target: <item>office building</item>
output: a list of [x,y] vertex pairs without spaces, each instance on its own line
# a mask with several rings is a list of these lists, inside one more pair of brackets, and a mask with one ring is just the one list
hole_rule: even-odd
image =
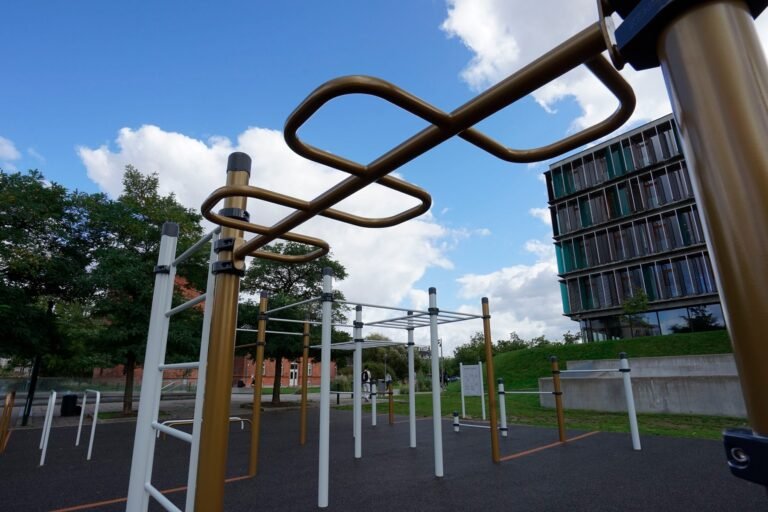
[[553,164],[545,174],[548,192],[564,313],[580,323],[583,341],[592,341],[725,328],[712,268],[679,137],[673,117],[669,115]]

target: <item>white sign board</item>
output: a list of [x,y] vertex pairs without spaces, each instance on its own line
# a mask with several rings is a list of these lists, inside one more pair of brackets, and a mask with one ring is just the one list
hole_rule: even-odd
[[483,396],[482,376],[481,365],[462,365],[461,385],[464,396]]

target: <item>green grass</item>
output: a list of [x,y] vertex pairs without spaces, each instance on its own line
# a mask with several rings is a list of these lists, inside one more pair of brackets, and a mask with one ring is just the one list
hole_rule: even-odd
[[[732,351],[726,331],[712,331],[571,345],[556,345],[504,353],[493,358],[496,377],[504,377],[506,390],[538,390],[538,378],[551,376],[550,355],[556,355],[560,361],[563,369],[567,360],[603,359],[615,359],[620,352],[626,352],[629,358],[638,357],[727,353]],[[747,426],[745,419],[696,415],[638,414],[638,422],[641,435],[659,435],[720,440],[723,428]],[[510,424],[529,425],[556,428],[557,424],[554,409],[540,407],[538,395],[508,395],[506,401],[507,417]],[[627,414],[565,409],[566,428],[592,431],[629,432]],[[449,384],[441,399],[441,405],[444,416],[450,416],[453,411],[461,412],[460,382],[454,382]],[[421,394],[416,396],[416,411],[418,416],[432,416],[432,395]],[[481,418],[481,406],[479,397],[469,397],[465,399],[467,414],[474,418]],[[407,396],[396,397],[395,414],[408,415]],[[383,400],[379,402],[379,411],[385,412],[387,405]]]

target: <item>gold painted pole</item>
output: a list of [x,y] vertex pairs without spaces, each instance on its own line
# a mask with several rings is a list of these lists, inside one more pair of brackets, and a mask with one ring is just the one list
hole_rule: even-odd
[[562,399],[562,393],[558,360],[556,356],[551,356],[550,358],[553,378],[553,393],[555,401],[557,419],[558,427],[559,441],[564,442],[567,440],[565,426],[564,411]]
[[679,128],[699,210],[703,221],[728,329],[730,333],[749,419],[754,433],[768,437],[768,352],[762,320],[768,311],[768,142],[768,69],[753,19],[744,1],[701,2],[669,23],[657,41],[657,51]]
[[492,339],[491,335],[490,318],[488,298],[483,296],[482,301],[482,314],[485,343],[486,375],[488,395],[492,458],[494,463],[500,463],[500,459],[498,433],[498,417],[496,407],[497,398],[496,397],[495,375],[493,362]]
[[260,444],[260,423],[263,382],[263,372],[264,352],[266,341],[266,324],[267,322],[265,313],[268,305],[268,295],[265,291],[260,294],[259,313],[259,317],[257,325],[257,333],[255,369],[255,380],[253,388],[253,403],[251,431],[251,439],[249,459],[249,476],[253,477],[257,474],[258,464],[258,456]]
[[394,425],[395,421],[394,420],[394,408],[393,389],[393,385],[391,380],[387,383],[387,387],[389,406],[389,411],[388,409],[389,417],[389,425]]
[[300,445],[305,445],[307,433],[307,422],[308,378],[310,327],[308,314],[305,318],[303,333],[302,376],[301,404],[300,415]]
[[[222,246],[214,265],[215,279],[215,298],[211,319],[210,343],[207,362],[207,376],[205,386],[195,498],[195,510],[210,512],[222,511],[223,505],[229,426],[235,337],[240,278],[240,272],[244,271],[244,259],[233,260],[233,247]],[[229,157],[227,169],[227,185],[246,185],[249,179],[251,160],[245,153],[232,153]],[[224,204],[226,213],[233,214],[238,210],[245,212],[247,199],[240,197],[229,197]],[[230,238],[236,244],[242,242],[242,231],[224,226],[221,231],[220,244]]]

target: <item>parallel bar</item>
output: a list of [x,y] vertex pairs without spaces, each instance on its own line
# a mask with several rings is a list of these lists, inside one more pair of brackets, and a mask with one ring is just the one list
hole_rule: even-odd
[[400,311],[404,311],[406,312],[411,311],[415,313],[419,313],[425,315],[429,315],[429,311],[422,311],[410,309],[391,306],[380,305],[367,303],[357,302],[342,300],[335,300],[336,303],[345,304],[349,305],[367,307]]
[[[284,331],[272,331],[266,330],[265,334],[291,335],[296,336],[303,336],[303,333]],[[256,329],[239,328],[235,330],[238,332],[244,332],[256,333],[260,332]],[[237,348],[241,348],[247,346],[251,346],[251,344],[245,345],[238,345]]]
[[144,489],[162,506],[169,512],[183,512],[177,507],[157,489],[148,482],[144,484]]
[[319,297],[309,299],[305,300],[290,304],[290,305],[283,306],[272,309],[265,312],[267,314],[271,314],[275,312],[284,310],[292,308],[300,305],[318,301],[322,299]]
[[166,317],[170,317],[178,313],[188,309],[202,302],[206,299],[206,294],[204,293],[166,312],[165,315]]
[[166,434],[186,442],[191,443],[192,441],[192,435],[188,433],[182,431],[162,424],[154,420],[151,424],[152,428]]
[[200,367],[199,361],[197,362],[171,363],[167,364],[162,364],[158,366],[159,371],[174,369],[196,369]]
[[183,262],[213,238],[214,234],[219,232],[222,228],[218,227],[212,231],[205,235],[199,240],[175,259],[172,263],[172,265],[177,266]]
[[618,368],[611,368],[609,369],[585,369],[563,370],[558,371],[560,374],[577,373],[590,373],[613,372],[618,372],[622,371]]

